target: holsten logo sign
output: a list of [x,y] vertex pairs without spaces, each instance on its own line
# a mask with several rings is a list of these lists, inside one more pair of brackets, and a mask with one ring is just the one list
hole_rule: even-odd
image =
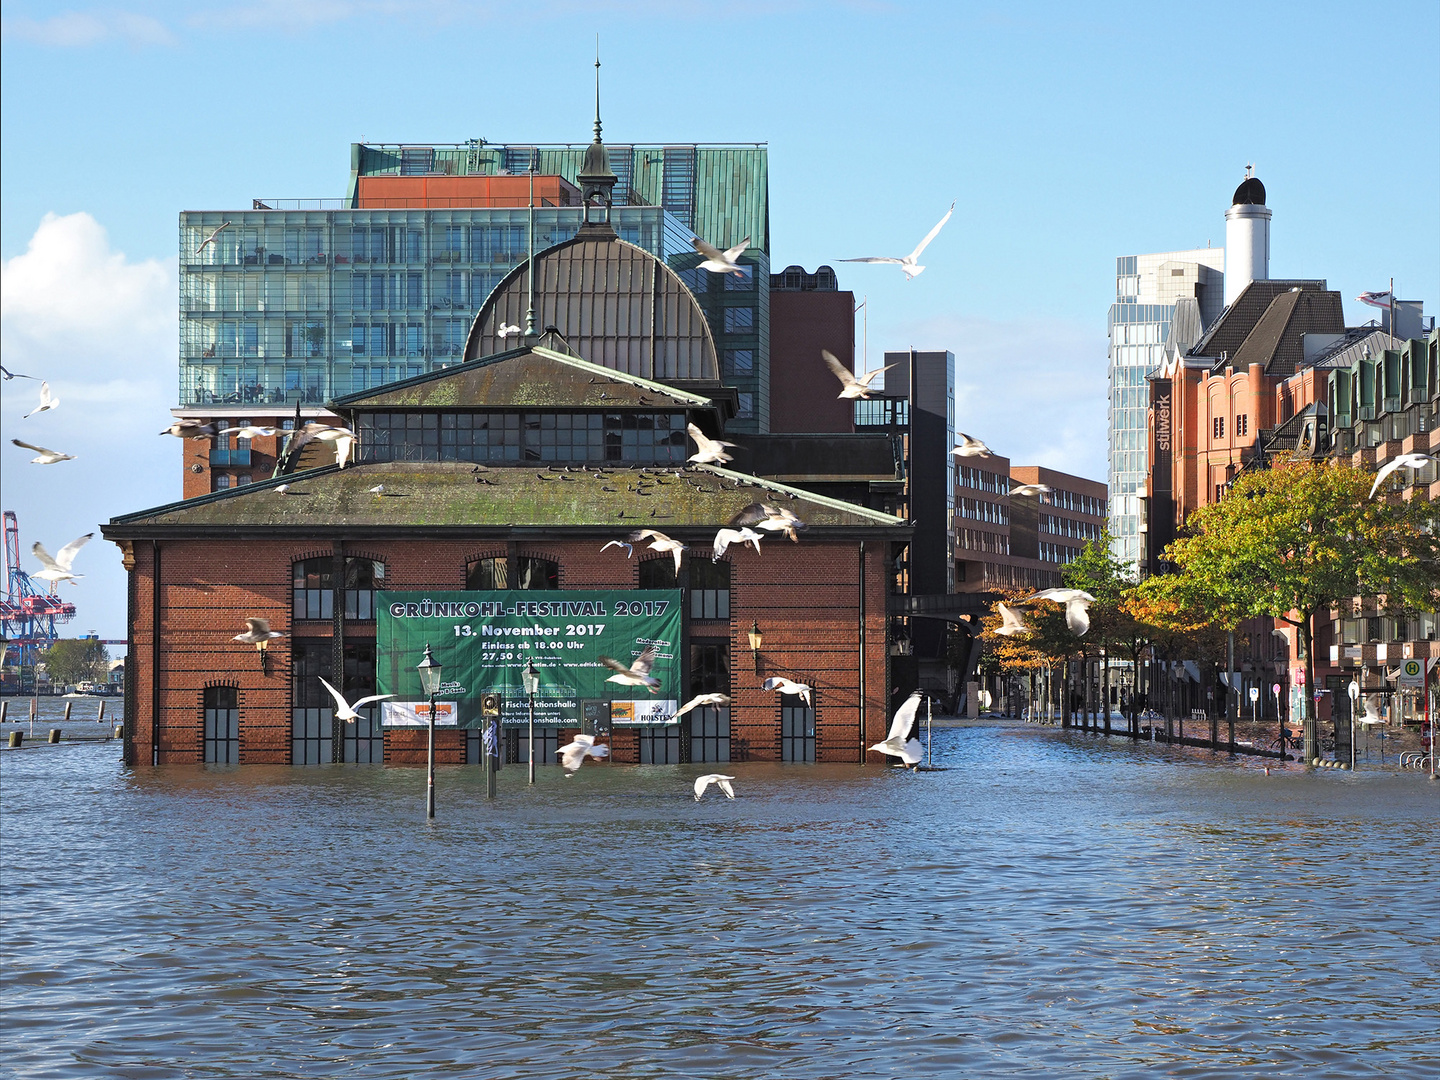
[[[543,594],[508,591],[381,592],[377,594],[377,692],[397,695],[383,706],[383,723],[390,727],[428,724],[429,710],[416,668],[429,644],[434,659],[442,665],[442,685],[437,697],[452,711],[436,722],[464,727],[482,727],[480,697],[490,692],[501,696],[501,722],[508,725],[528,723],[529,703],[521,677],[533,663],[539,682],[534,704],[536,724],[579,726],[585,703],[607,702],[614,725],[651,725],[671,722],[680,704],[681,591],[677,590],[630,590],[626,591],[571,591]],[[657,651],[650,675],[660,683],[652,694],[646,687],[608,681],[617,673],[599,659],[608,656],[629,667],[648,646]]]

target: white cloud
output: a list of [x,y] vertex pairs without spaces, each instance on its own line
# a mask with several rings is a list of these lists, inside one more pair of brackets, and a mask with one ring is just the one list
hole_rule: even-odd
[[1103,332],[1074,322],[1050,319],[1015,322],[945,316],[917,323],[901,334],[904,339],[931,343],[925,348],[948,348],[956,355],[956,427],[978,438],[1016,465],[1040,465],[1102,482],[1106,480],[1107,419],[1106,342]]
[[3,35],[11,39],[29,41],[53,47],[66,48],[88,47],[110,39],[119,39],[135,47],[174,44],[175,38],[165,24],[150,16],[126,12],[72,12],[58,14],[47,19],[11,18],[3,20]]
[[[111,248],[105,229],[86,213],[45,215],[24,252],[6,261],[0,269],[0,344],[8,370],[46,379],[61,404],[55,410],[23,420],[38,400],[38,383],[17,378],[0,386],[0,423],[3,427],[4,506],[19,515],[24,551],[38,539],[52,550],[116,515],[172,500],[179,496],[180,462],[175,440],[156,436],[168,422],[178,374],[176,272],[172,261],[130,259]],[[80,609],[76,626],[100,629],[103,637],[123,637],[125,612],[124,576],[116,549],[107,544],[87,546],[76,566],[87,577],[70,598]],[[77,455],[75,460],[48,466],[29,465],[31,454],[9,444],[12,437]]]

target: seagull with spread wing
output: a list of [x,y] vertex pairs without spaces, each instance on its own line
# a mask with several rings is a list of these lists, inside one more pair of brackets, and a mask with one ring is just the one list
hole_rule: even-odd
[[1040,496],[1050,494],[1054,491],[1050,486],[1039,483],[1022,484],[1010,489],[1009,493],[1012,497],[1017,496]]
[[841,381],[842,389],[838,396],[839,399],[867,399],[872,391],[870,384],[873,379],[883,372],[898,365],[892,364],[871,371],[858,378],[828,350],[822,350],[822,357],[831,371]]
[[691,423],[687,425],[687,431],[696,444],[698,451],[686,460],[701,464],[722,464],[732,460],[732,456],[725,452],[725,448],[734,448],[734,443],[708,438],[695,424]]
[[992,456],[992,451],[985,443],[962,432],[956,432],[961,442],[952,449],[951,453],[956,457]]
[[812,687],[808,684],[798,683],[783,677],[770,677],[763,682],[762,689],[769,691],[777,691],[783,694],[800,697],[808,707],[812,704]]
[[730,704],[730,697],[722,693],[710,693],[694,697],[684,704],[670,719],[674,720],[697,707],[722,707]]
[[713,783],[730,799],[735,799],[735,794],[730,781],[735,780],[734,776],[722,774],[707,774],[697,778],[694,783],[694,793],[695,801],[700,801],[708,787]]
[[627,542],[618,540],[611,540],[601,547],[602,552],[613,546],[624,549],[627,559],[633,556],[633,545]]
[[48,381],[42,381],[40,389],[40,401],[38,407],[21,417],[26,418],[57,408],[61,400],[52,396]]
[[806,524],[796,515],[788,509],[761,503],[749,504],[734,515],[728,523],[728,526],[742,528],[751,527],[763,531],[782,533],[798,544],[798,531],[807,528]]
[[1000,636],[1012,636],[1029,633],[1030,629],[1016,612],[1003,603],[996,603],[996,610],[1000,616],[1002,621],[1001,625],[993,632]]
[[674,540],[663,533],[652,529],[642,529],[630,533],[627,538],[632,544],[637,544],[647,539],[651,541],[647,546],[652,550],[672,553],[677,574],[680,572],[682,553],[687,550],[686,545],[679,541]]
[[305,424],[303,429],[298,432],[290,448],[291,452],[315,440],[331,443],[334,448],[337,465],[343,469],[348,461],[356,439],[355,432],[347,427],[324,424],[312,421]]
[[239,427],[222,429],[216,432],[217,436],[235,434],[238,438],[250,440],[259,437],[267,437],[275,435],[278,429],[271,427],[248,424]]
[[1383,481],[1400,468],[1420,469],[1432,462],[1440,461],[1440,455],[1421,453],[1404,453],[1393,458],[1380,467],[1368,497],[1373,498]]
[[604,759],[610,755],[608,746],[595,744],[594,737],[586,734],[577,734],[571,742],[556,751],[567,774],[572,774],[580,768],[586,758]]
[[750,237],[748,236],[738,244],[722,252],[699,237],[692,238],[692,245],[697,253],[706,257],[697,267],[715,273],[731,273],[741,277],[745,276],[745,269],[734,261],[746,250],[750,243]]
[[918,259],[927,246],[932,242],[953,214],[954,202],[942,218],[910,254],[899,258],[893,257],[863,257],[837,260],[844,262],[883,263],[900,265],[908,282],[924,271],[925,267],[918,264]]
[[758,555],[760,551],[761,534],[750,528],[733,529],[722,528],[717,531],[712,547],[712,562],[716,562],[720,559],[731,544],[739,544],[752,543]]
[[84,576],[72,573],[71,567],[78,551],[94,536],[93,532],[82,536],[62,547],[52,559],[41,543],[37,542],[32,545],[32,554],[44,565],[42,570],[30,575],[30,577],[57,583],[68,580],[73,585],[77,583],[77,579]]
[[373,695],[364,697],[357,700],[352,704],[347,702],[344,695],[320,676],[319,680],[336,701],[335,718],[350,723],[354,722],[359,716],[356,710],[371,702],[394,698],[394,694]]
[[1067,626],[1076,636],[1083,636],[1089,629],[1088,605],[1094,601],[1093,595],[1077,589],[1052,588],[1040,591],[1026,598],[1025,603],[1037,600],[1048,600],[1065,605],[1065,614]]
[[17,439],[12,439],[13,444],[22,448],[36,451],[39,456],[31,459],[32,463],[46,465],[65,460],[75,460],[75,455],[69,454],[46,448]]
[[239,642],[258,645],[285,636],[280,632],[271,630],[267,619],[255,617],[250,617],[245,620],[248,629],[243,633],[234,635],[232,639]]
[[0,377],[7,381],[17,378],[22,378],[34,380],[36,377],[18,373],[11,372],[2,365],[0,365]]
[[187,438],[202,438],[216,435],[218,430],[216,423],[206,423],[192,419],[179,419],[157,434],[164,435],[171,435],[182,439]]
[[503,340],[513,335],[517,335],[521,333],[521,327],[517,324],[506,324],[502,321],[496,331],[496,336]]
[[893,718],[886,740],[870,746],[870,750],[899,758],[908,768],[918,765],[923,757],[923,749],[918,739],[909,737],[916,720],[917,711],[923,695],[918,689],[898,708]]
[[199,256],[205,247],[215,242],[221,231],[230,226],[231,222],[227,221],[223,223],[204,239],[195,250],[195,255]]
[[657,656],[657,650],[652,646],[647,646],[628,667],[617,660],[603,655],[599,657],[600,663],[616,672],[605,681],[625,686],[644,687],[652,694],[661,686],[659,680],[650,674]]

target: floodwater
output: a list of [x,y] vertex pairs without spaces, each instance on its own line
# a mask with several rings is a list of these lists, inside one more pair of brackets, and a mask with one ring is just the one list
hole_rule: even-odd
[[693,801],[689,783],[708,767],[587,765],[572,779],[547,766],[528,790],[523,768],[506,767],[490,804],[478,769],[440,769],[435,823],[423,820],[424,770],[411,768],[121,767],[116,742],[0,752],[0,924],[4,953],[0,1074],[28,1077],[870,1078],[875,1077],[1432,1077],[1440,1073],[1440,915],[1436,820],[1440,787],[1419,774],[1308,772],[1188,751],[1033,727],[936,729],[933,773],[871,767],[732,764],[738,799]]

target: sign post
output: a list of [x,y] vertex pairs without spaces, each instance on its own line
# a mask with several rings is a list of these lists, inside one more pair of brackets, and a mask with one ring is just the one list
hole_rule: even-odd
[[[1356,719],[1355,712],[1360,694],[1360,687],[1358,681],[1352,679],[1348,686],[1347,690],[1351,703],[1351,767],[1353,772],[1356,765],[1355,730]],[[1368,749],[1368,738],[1367,740],[1367,751]]]

